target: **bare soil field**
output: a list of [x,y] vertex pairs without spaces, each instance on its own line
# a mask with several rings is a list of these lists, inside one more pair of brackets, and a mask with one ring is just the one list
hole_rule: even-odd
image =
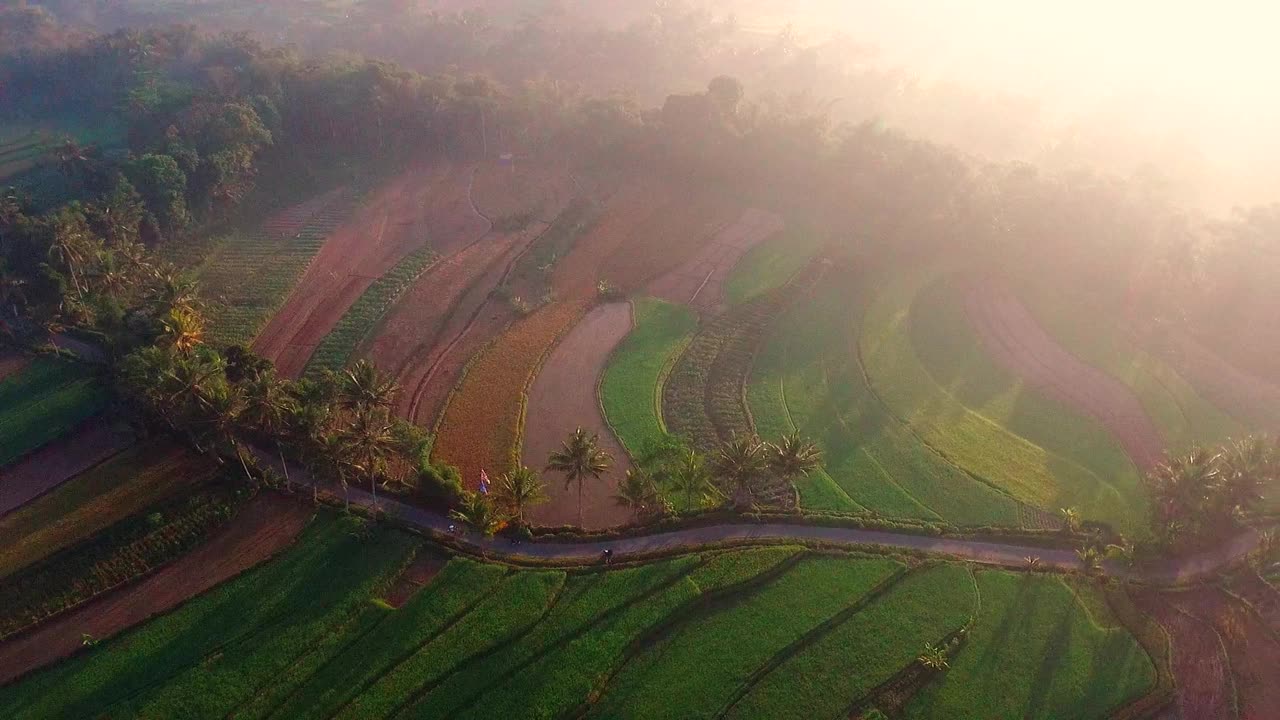
[[1231,702],[1233,697],[1231,672],[1223,643],[1212,626],[1181,611],[1167,601],[1163,594],[1147,593],[1138,599],[1138,605],[1158,621],[1170,636],[1172,656],[1172,672],[1177,685],[1175,705],[1182,720],[1219,720],[1236,717]]
[[84,647],[84,634],[99,640],[113,636],[154,616],[169,611],[186,601],[270,558],[293,542],[314,513],[312,509],[286,496],[270,493],[256,498],[237,515],[228,527],[203,546],[163,568],[143,581],[104,596],[0,645],[0,685],[24,674],[76,653]]
[[1239,369],[1193,338],[1182,334],[1171,334],[1160,344],[1164,353],[1181,373],[1185,374],[1213,405],[1240,420],[1271,432],[1280,431],[1280,388],[1256,376]]
[[[1277,673],[1280,669],[1280,640],[1274,631],[1266,626],[1257,614],[1221,590],[1213,587],[1203,587],[1188,591],[1168,594],[1165,599],[1178,608],[1213,626],[1225,644],[1234,681],[1240,720],[1270,720],[1276,717],[1276,711],[1280,706],[1280,685],[1277,681]],[[1227,714],[1212,717],[1229,717]]]
[[459,466],[468,485],[475,486],[481,468],[493,474],[507,471],[518,459],[515,452],[520,436],[525,394],[536,372],[556,342],[595,304],[600,269],[623,244],[635,240],[636,228],[660,211],[671,201],[666,189],[644,184],[633,184],[614,194],[598,223],[574,245],[572,252],[556,265],[551,280],[556,300],[518,321],[473,358],[441,416],[434,451],[435,458]]
[[426,586],[443,568],[448,563],[448,557],[423,548],[412,562],[394,581],[384,598],[391,607],[400,608]]
[[284,209],[269,217],[262,225],[263,232],[271,236],[284,237],[296,235],[304,228],[311,218],[332,203],[337,201],[346,191],[346,187],[339,187],[303,202]]
[[679,267],[661,277],[650,286],[650,294],[675,303],[687,304],[703,312],[713,313],[723,308],[724,302],[723,286],[734,267],[745,253],[757,244],[782,231],[784,227],[782,218],[773,213],[749,207],[731,224],[722,227],[691,257]]
[[686,186],[675,191],[676,200],[635,228],[632,238],[611,255],[601,269],[601,278],[607,280],[625,293],[638,292],[694,263],[698,257],[707,253],[714,245],[717,238],[741,213],[741,206],[717,194]]
[[70,435],[44,446],[11,467],[0,470],[0,516],[13,511],[127,447],[133,441],[130,436],[113,431],[108,422],[96,417]]
[[1082,361],[1059,345],[1039,324],[1014,294],[995,284],[974,279],[961,286],[967,319],[992,357],[1007,370],[1023,378],[1030,386],[1098,420],[1117,438],[1135,465],[1144,472],[1162,460],[1165,448],[1159,432],[1132,390],[1121,381]]
[[[593,529],[618,525],[627,522],[629,513],[613,500],[617,486],[630,464],[627,455],[603,417],[596,391],[598,380],[616,346],[631,331],[632,319],[629,302],[599,305],[586,314],[564,337],[548,357],[530,389],[526,409],[521,462],[540,471],[550,454],[560,448],[563,441],[579,426],[599,436],[601,447],[613,457],[614,465],[598,480],[588,480],[583,487],[583,518],[585,527]],[[534,523],[545,525],[575,524],[577,520],[577,494],[575,488],[566,488],[560,477],[547,476],[547,492],[550,502],[532,508],[529,516]]]
[[276,362],[281,375],[295,377],[301,373],[315,348],[370,285],[404,257],[430,243],[441,255],[451,255],[477,239],[487,229],[487,222],[470,210],[467,194],[472,175],[470,167],[439,164],[407,171],[379,189],[352,217],[331,235],[287,300],[256,339],[255,350]]
[[478,212],[499,226],[506,220],[525,214],[535,219],[550,223],[575,194],[572,178],[566,170],[555,165],[533,160],[518,160],[513,164],[484,163],[477,165],[471,193],[471,197]]

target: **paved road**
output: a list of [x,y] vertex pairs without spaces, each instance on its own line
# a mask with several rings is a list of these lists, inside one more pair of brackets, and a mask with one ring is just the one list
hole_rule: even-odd
[[[1025,568],[1027,556],[1039,556],[1042,568],[1078,571],[1082,566],[1074,551],[975,540],[933,537],[891,532],[782,523],[729,523],[613,539],[576,542],[527,542],[516,545],[506,538],[489,538],[453,522],[441,514],[381,496],[376,500],[381,513],[413,527],[440,534],[449,534],[453,525],[456,542],[492,557],[516,561],[524,560],[592,563],[601,559],[604,549],[612,550],[615,562],[630,556],[677,550],[694,551],[703,546],[781,541],[815,542],[852,547],[879,546],[919,552],[1003,567]],[[1132,571],[1110,563],[1106,568],[1109,575],[1125,576],[1155,584],[1177,584],[1207,576],[1240,559],[1258,547],[1260,534],[1250,529],[1213,552]],[[351,504],[367,508],[374,504],[369,491],[353,487],[348,491]],[[311,480],[303,471],[290,467],[293,482],[309,487]],[[260,463],[278,468],[280,461],[258,452]],[[322,492],[341,498],[341,492],[322,488]]]

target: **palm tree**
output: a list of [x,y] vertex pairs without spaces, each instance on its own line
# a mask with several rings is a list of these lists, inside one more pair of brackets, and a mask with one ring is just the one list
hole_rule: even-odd
[[228,449],[238,458],[246,477],[251,477],[246,461],[244,448],[239,439],[238,432],[241,426],[241,417],[244,407],[243,397],[237,388],[221,383],[210,384],[198,398],[198,402],[202,406],[207,439],[214,450],[220,447]]
[[459,507],[450,511],[450,518],[463,522],[479,530],[486,536],[492,537],[502,526],[504,519],[489,496],[478,492],[466,492],[463,497]]
[[1028,572],[1033,572],[1039,569],[1043,563],[1039,556],[1024,556],[1024,562]]
[[1063,522],[1063,531],[1070,533],[1076,533],[1080,528],[1080,520],[1078,510],[1073,507],[1060,508],[1059,514]]
[[705,497],[715,492],[711,473],[706,464],[704,457],[691,448],[686,448],[681,451],[679,458],[671,470],[671,484],[674,489],[682,494],[684,499],[684,506],[686,510],[692,509],[695,505],[694,499]]
[[768,460],[763,443],[753,435],[734,436],[734,438],[720,447],[712,461],[712,473],[733,489],[735,501],[740,504],[750,496],[753,486],[768,469]]
[[600,475],[612,466],[612,458],[608,453],[598,447],[598,434],[588,435],[582,427],[578,427],[568,440],[564,442],[560,451],[552,452],[545,470],[563,473],[566,481],[566,490],[571,484],[577,483],[578,509],[578,525],[583,526],[582,492],[584,479],[588,476],[599,479]]
[[180,352],[189,352],[203,342],[204,330],[204,323],[199,313],[190,307],[176,306],[170,309],[162,321],[163,335],[166,342]]
[[338,399],[340,404],[358,414],[368,413],[378,409],[391,409],[398,388],[394,380],[383,377],[374,365],[367,360],[362,359],[341,374],[340,378]]
[[244,418],[248,424],[256,429],[263,435],[273,440],[276,446],[285,480],[287,490],[290,486],[290,480],[288,466],[283,453],[283,441],[296,404],[283,385],[275,376],[274,371],[269,370],[253,374],[242,386],[245,400]]
[[1277,458],[1274,446],[1263,437],[1249,436],[1242,439],[1229,442],[1220,457],[1219,472],[1214,494],[1220,513],[1227,516],[1238,510],[1247,510],[1262,499],[1263,489],[1277,479]]
[[767,445],[769,470],[778,478],[789,481],[807,474],[821,466],[822,453],[815,443],[802,437],[797,431],[784,437],[779,442]]
[[1090,545],[1076,550],[1076,554],[1083,566],[1086,572],[1091,574],[1101,570],[1103,557],[1096,547]]
[[494,498],[498,504],[506,507],[513,515],[520,525],[524,525],[524,512],[526,507],[548,501],[545,491],[545,484],[536,472],[525,465],[500,476],[494,487]]
[[1156,498],[1161,507],[1166,521],[1177,519],[1186,520],[1202,510],[1212,488],[1217,484],[1220,472],[1219,454],[1196,446],[1184,455],[1171,458],[1157,466],[1151,476]]
[[659,493],[652,477],[642,469],[631,469],[626,472],[623,480],[619,484],[617,493],[614,497],[618,504],[631,510],[637,519],[652,511],[660,501]]
[[924,651],[918,656],[917,661],[922,665],[927,668],[935,670],[945,670],[949,668],[949,663],[947,655],[947,648],[944,646],[938,646],[928,643],[925,647]]
[[369,482],[375,511],[377,507],[376,489],[378,476],[385,473],[387,459],[394,449],[396,440],[383,413],[366,412],[357,414],[353,422],[348,425],[343,434],[348,450],[355,461],[354,467],[364,472]]

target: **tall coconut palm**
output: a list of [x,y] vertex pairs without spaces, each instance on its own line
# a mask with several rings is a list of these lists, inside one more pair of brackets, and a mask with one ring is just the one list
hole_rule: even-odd
[[479,530],[486,536],[492,536],[502,527],[504,520],[501,513],[489,496],[478,492],[466,492],[463,497],[460,505],[449,513],[450,518],[463,522]]
[[631,510],[635,517],[639,519],[659,507],[661,501],[660,494],[652,477],[645,471],[638,469],[629,469],[619,484],[614,498],[618,504]]
[[821,466],[822,452],[814,442],[803,437],[796,432],[782,438],[779,442],[770,444],[766,447],[769,469],[777,478],[790,481],[807,474]]
[[527,507],[548,501],[545,491],[545,484],[536,472],[525,465],[501,475],[494,486],[493,493],[496,502],[510,511],[520,525],[524,525],[524,512]]
[[1217,484],[1220,473],[1219,453],[1200,447],[1196,447],[1183,455],[1170,458],[1156,467],[1151,476],[1155,495],[1166,521],[1175,519],[1188,520],[1202,510],[1213,487]]
[[[352,474],[356,469],[350,460],[350,454],[345,438],[336,433],[324,433],[317,438],[316,453],[316,465],[334,477],[339,483],[344,493],[344,503],[346,511],[350,510],[349,485]],[[318,484],[318,477],[313,477],[313,484]]]
[[275,444],[285,479],[286,489],[290,487],[290,480],[288,466],[283,453],[283,444],[291,416],[295,408],[295,401],[271,369],[255,374],[246,380],[242,386],[245,400],[244,417],[249,426],[258,431],[261,435],[271,439]]
[[768,460],[763,443],[755,435],[741,435],[734,438],[720,447],[714,456],[712,462],[712,473],[732,491],[737,504],[741,505],[748,501],[755,485],[768,469]]
[[576,483],[578,503],[578,526],[583,524],[582,494],[584,480],[589,476],[597,479],[612,466],[612,457],[605,451],[598,447],[598,434],[589,435],[582,427],[578,427],[568,440],[562,444],[562,450],[551,453],[545,470],[564,474],[567,488]]
[[364,412],[357,415],[344,431],[345,440],[354,461],[355,468],[363,471],[369,483],[375,509],[377,505],[377,478],[385,473],[388,458],[394,450],[396,442],[391,426],[384,413]]
[[392,406],[398,388],[394,380],[384,377],[371,362],[362,359],[340,375],[339,392],[338,400],[341,405],[357,414],[366,414],[380,409],[389,410]]
[[670,469],[671,486],[683,497],[685,510],[690,510],[697,506],[696,500],[714,494],[714,487],[711,473],[707,466],[704,457],[691,448],[684,448],[679,457]]
[[204,331],[204,321],[197,311],[189,307],[175,306],[170,309],[162,321],[163,335],[164,341],[180,352],[189,352],[197,346],[203,343]]
[[1232,441],[1227,444],[1220,458],[1218,479],[1214,490],[1215,504],[1221,514],[1228,515],[1237,510],[1247,510],[1262,499],[1263,490],[1277,479],[1277,460],[1275,448],[1267,439],[1257,436],[1250,436]]

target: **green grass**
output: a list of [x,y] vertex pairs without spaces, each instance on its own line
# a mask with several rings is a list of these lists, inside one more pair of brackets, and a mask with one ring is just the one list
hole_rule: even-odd
[[[978,573],[982,611],[966,642],[951,660],[951,668],[920,693],[907,707],[905,717],[914,719],[983,717],[995,720],[1019,718],[1065,720],[1105,717],[1111,710],[1146,691],[1155,681],[1154,665],[1133,638],[1122,629],[1098,627],[1061,579],[1051,576],[1034,576],[995,571]],[[1106,604],[1095,601],[1093,608],[1104,608]],[[1081,592],[1098,592],[1091,588],[1080,588]]]
[[915,353],[936,383],[971,410],[1052,453],[1067,458],[1107,481],[1121,493],[1126,506],[1145,514],[1148,502],[1141,475],[1114,437],[1099,423],[1023,384],[1021,380],[994,363],[969,325],[959,294],[947,280],[941,278],[918,295],[910,310],[910,333]]
[[1114,376],[1132,389],[1155,424],[1171,451],[1180,452],[1197,443],[1211,444],[1246,433],[1243,425],[1200,396],[1192,385],[1167,363],[1134,345],[1113,323],[1098,321],[1109,314],[1081,309],[1089,307],[1083,302],[1074,302],[1054,288],[1026,286],[1022,288],[1021,297],[1045,330],[1071,352],[1086,362]]
[[322,339],[307,364],[305,374],[316,374],[323,370],[338,371],[345,367],[362,341],[373,333],[386,313],[419,276],[436,262],[438,255],[428,247],[419,250],[403,258],[385,274],[373,283],[348,310],[334,328]]
[[473,708],[472,714],[483,714],[482,709],[493,702],[489,687],[505,679],[516,679],[520,673],[529,671],[569,643],[610,627],[618,613],[625,613],[632,604],[646,601],[649,595],[680,579],[697,565],[694,556],[617,571],[584,573],[571,576],[559,602],[543,621],[530,633],[469,668],[467,673],[455,673],[421,699],[416,712],[437,717],[456,717],[467,708]]
[[592,716],[606,718],[713,718],[729,703],[742,680],[814,628],[850,605],[903,566],[889,560],[854,560],[847,557],[807,557],[765,587],[732,599],[721,607],[694,616],[632,660],[610,684],[602,701],[595,707]]
[[[547,720],[568,716],[601,687],[612,669],[619,667],[633,648],[645,635],[663,623],[677,619],[709,594],[726,591],[772,570],[796,554],[796,548],[778,547],[716,554],[678,582],[593,626],[591,632],[568,640],[516,675],[489,688],[483,698],[458,715],[457,719],[520,718]],[[418,717],[436,717],[425,707]]]
[[506,572],[504,567],[455,558],[421,591],[399,610],[388,610],[371,605],[365,613],[378,616],[370,628],[363,622],[353,624],[348,632],[363,633],[350,638],[339,653],[328,653],[329,661],[316,668],[304,684],[292,683],[292,695],[270,714],[275,718],[328,718],[352,700],[358,692],[442,632],[498,586]]
[[618,347],[605,371],[600,390],[605,416],[626,449],[634,456],[660,441],[665,433],[658,409],[658,400],[662,376],[697,326],[696,316],[687,308],[651,298],[634,300],[633,307],[635,327]]
[[856,350],[865,292],[860,279],[831,275],[785,315],[756,359],[746,392],[757,431],[768,440],[797,430],[816,441],[824,452],[824,469],[798,481],[803,506],[815,509],[845,511],[863,508],[891,517],[944,520],[963,525],[1018,525],[1017,505],[1008,497],[975,480],[932,451],[891,415],[867,386]]
[[189,494],[193,487],[214,478],[217,471],[213,464],[180,448],[159,443],[146,443],[127,450],[75,477],[20,508],[0,517],[0,578],[84,540],[114,524],[178,494]]
[[[337,598],[366,586],[369,578],[399,564],[415,541],[397,532],[378,532],[369,540],[352,531],[353,521],[325,514],[308,528],[299,542],[279,558],[186,603],[177,609],[35,676],[22,684],[0,689],[0,714],[8,719],[98,716],[119,703],[112,715],[127,717],[134,715],[126,703],[149,690],[158,691],[166,682],[186,682],[184,672],[208,670],[214,675],[206,689],[216,694],[227,689],[239,693],[239,683],[270,683],[269,664],[266,675],[236,679],[218,660],[230,654],[241,662],[265,657],[254,653],[259,645],[268,654],[285,639],[276,629],[314,617]],[[218,701],[216,696],[192,695],[190,702]]]
[[[413,702],[417,693],[454,671],[465,672],[460,666],[487,651],[508,644],[539,620],[555,601],[565,582],[565,573],[556,571],[529,571],[515,574],[498,586],[491,596],[457,622],[383,676],[334,717],[340,720],[359,720],[376,717],[388,717],[402,707]],[[408,716],[419,715],[415,708]]]
[[[733,718],[832,718],[846,714],[851,705],[913,661],[928,643],[936,643],[969,621],[977,608],[977,597],[967,570],[961,565],[943,565],[910,573],[878,598],[789,657],[754,683],[724,717]],[[958,718],[987,718],[983,713],[952,716]]]
[[308,581],[305,592],[292,594],[293,603],[281,620],[258,627],[252,636],[226,647],[156,688],[111,709],[114,717],[181,718],[225,717],[266,685],[275,684],[277,677],[316,644],[346,624],[357,613],[367,607],[376,590],[387,583],[419,543],[413,536],[395,531],[379,531],[367,539],[348,539],[331,549],[319,574],[300,575],[298,579]]
[[39,357],[19,373],[0,382],[0,467],[13,463],[25,455],[66,434],[78,425],[102,410],[109,400],[109,389],[82,364],[50,357]]
[[814,228],[789,226],[787,230],[751,248],[737,263],[725,284],[725,296],[730,304],[740,304],[783,285],[806,265],[821,247],[824,238]]
[[916,296],[938,273],[920,270],[891,279],[868,309],[859,343],[863,360],[875,392],[886,402],[895,416],[907,422],[918,437],[958,466],[1025,503],[1051,512],[1063,507],[1076,507],[1085,519],[1103,521],[1128,534],[1140,535],[1147,530],[1146,508],[1132,506],[1122,489],[1071,459],[1045,449],[969,409],[935,382],[916,354],[910,336],[910,306]]

